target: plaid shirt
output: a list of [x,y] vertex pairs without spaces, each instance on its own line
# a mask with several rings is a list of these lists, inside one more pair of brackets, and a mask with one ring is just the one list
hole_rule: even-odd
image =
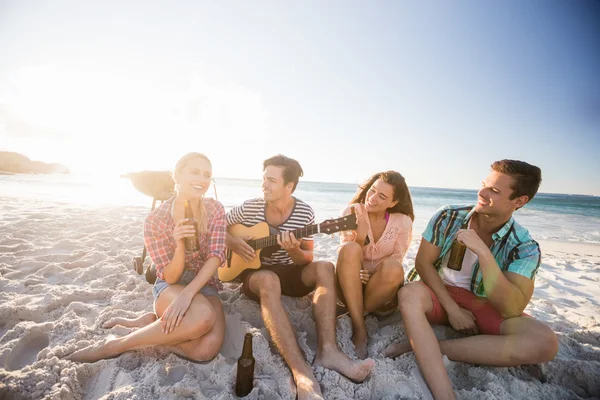
[[[533,280],[541,263],[541,255],[538,243],[533,240],[526,229],[519,225],[512,216],[501,229],[492,235],[493,242],[490,249],[498,265],[503,272],[507,271],[519,274]],[[423,234],[423,239],[441,248],[440,254],[434,265],[440,274],[443,274],[442,261],[451,248],[456,234],[462,226],[467,224],[474,212],[474,206],[444,206],[438,210],[432,218]],[[478,260],[473,267],[470,289],[478,297],[486,297]],[[408,281],[412,281],[419,277],[415,267],[408,274]]]
[[[171,210],[174,197],[164,202],[147,216],[144,223],[144,241],[150,257],[156,265],[157,278],[164,279],[163,269],[170,263],[175,254],[176,244],[173,234],[175,223],[171,215]],[[185,253],[185,269],[198,273],[209,257],[218,257],[221,265],[225,262],[225,245],[226,229],[225,214],[223,205],[214,199],[204,199],[208,217],[208,232],[199,235],[199,251]],[[222,287],[216,273],[205,285],[211,285],[221,289]]]

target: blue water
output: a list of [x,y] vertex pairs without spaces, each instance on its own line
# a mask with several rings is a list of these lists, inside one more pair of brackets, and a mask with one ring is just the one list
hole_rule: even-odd
[[[135,190],[128,180],[115,177],[110,179],[71,175],[15,175],[11,176],[0,176],[0,196],[18,199],[32,199],[80,204],[87,207],[114,205],[134,205],[150,209],[151,199]],[[515,218],[532,233],[536,239],[600,243],[600,197],[589,196],[539,193],[529,204],[515,213]],[[310,204],[314,209],[318,221],[337,216],[353,196],[357,188],[356,184],[315,182],[300,182],[294,195]],[[477,198],[477,190],[468,190],[410,187],[415,210],[414,233],[420,234],[435,211],[440,207],[447,204],[474,204]],[[217,183],[218,198],[228,209],[248,198],[261,196],[260,180],[245,180],[218,178]],[[210,190],[209,195],[214,197],[214,191]]]

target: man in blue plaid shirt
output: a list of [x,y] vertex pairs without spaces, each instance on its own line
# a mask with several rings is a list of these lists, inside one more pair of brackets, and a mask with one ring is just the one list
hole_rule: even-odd
[[[419,275],[422,281],[409,283],[398,292],[399,305],[409,342],[389,345],[384,354],[394,357],[412,350],[435,399],[455,399],[452,384],[443,363],[442,354],[455,361],[504,367],[545,362],[553,359],[558,350],[558,340],[551,329],[523,312],[533,293],[535,276],[542,260],[539,245],[530,236],[528,231],[514,220],[513,213],[531,200],[537,192],[541,181],[541,169],[522,161],[504,160],[492,163],[492,170],[479,191],[477,204],[473,206],[443,206],[431,219],[423,235],[416,259],[414,270],[409,273],[408,281],[415,280]],[[448,324],[468,337],[458,339],[438,341],[430,324]],[[467,248],[459,271],[447,267],[452,245],[455,239]]]

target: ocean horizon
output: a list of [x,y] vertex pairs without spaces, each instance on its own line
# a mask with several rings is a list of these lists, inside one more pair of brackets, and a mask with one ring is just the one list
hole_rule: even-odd
[[[128,179],[119,177],[100,177],[82,174],[69,174],[67,175],[8,175],[0,176],[0,195],[24,200],[57,202],[75,204],[85,207],[118,206],[130,206],[151,208],[152,199],[136,190]],[[600,244],[600,197],[575,194],[556,194],[539,192],[530,203],[515,213],[515,219],[530,231],[536,239]],[[294,195],[310,204],[314,208],[317,221],[339,216],[341,211],[349,202],[358,188],[358,183],[327,182],[305,181],[301,180]],[[420,234],[435,211],[442,206],[449,204],[464,205],[475,204],[477,197],[477,190],[410,186],[415,211],[414,232]],[[260,180],[256,179],[215,177],[218,198],[227,210],[250,198],[261,197]],[[216,197],[212,186],[206,194],[210,197]]]

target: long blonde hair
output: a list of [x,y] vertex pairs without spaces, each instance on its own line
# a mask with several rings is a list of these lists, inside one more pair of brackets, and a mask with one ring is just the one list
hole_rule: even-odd
[[[200,158],[205,159],[212,166],[210,159],[205,155],[201,153],[196,152],[192,152],[186,154],[177,161],[173,170],[172,176],[177,184],[177,179],[176,177],[182,169],[186,167],[189,162],[193,159]],[[198,207],[195,214],[197,219],[198,233],[200,234],[208,232],[208,217],[205,204],[203,198],[201,198],[198,204]]]

